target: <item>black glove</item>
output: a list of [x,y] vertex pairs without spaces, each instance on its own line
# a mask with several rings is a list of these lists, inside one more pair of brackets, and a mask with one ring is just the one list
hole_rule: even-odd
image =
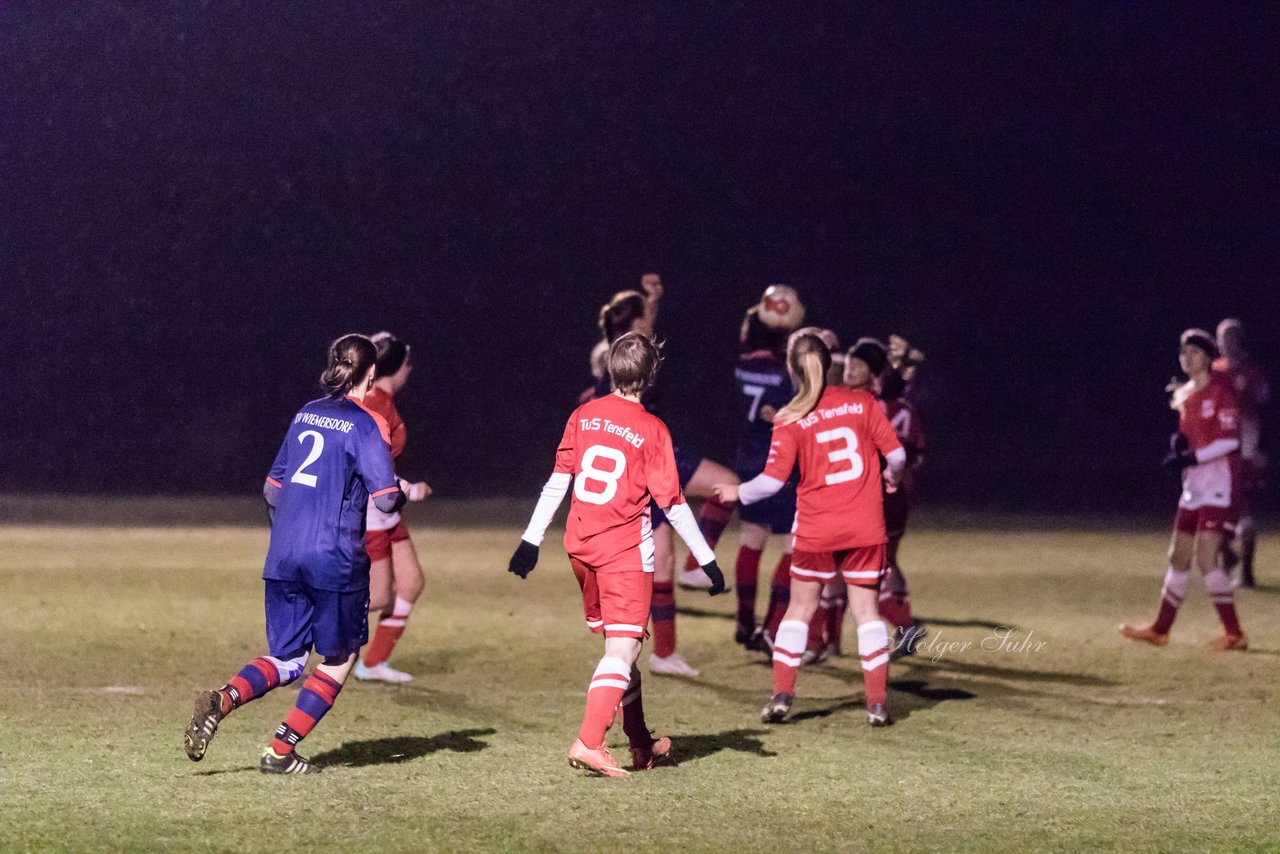
[[711,580],[711,586],[707,589],[708,595],[713,596],[723,593],[726,589],[724,575],[714,559],[701,568]]
[[540,550],[538,546],[522,539],[509,562],[508,571],[523,579],[535,568]]
[[1162,467],[1171,474],[1175,476],[1180,476],[1184,469],[1197,463],[1195,455],[1190,449],[1190,443],[1188,437],[1180,432],[1176,432],[1171,435],[1169,443],[1169,450],[1162,462]]

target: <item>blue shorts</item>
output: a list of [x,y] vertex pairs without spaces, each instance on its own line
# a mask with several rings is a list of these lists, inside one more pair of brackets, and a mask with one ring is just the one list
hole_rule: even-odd
[[[673,448],[680,487],[683,489],[701,464],[704,458],[691,445],[685,444]],[[651,527],[656,529],[667,522],[665,514],[658,506],[656,502],[651,502],[650,508],[651,514]]]
[[320,655],[327,659],[344,659],[356,652],[368,641],[368,609],[370,598],[368,589],[344,593],[315,589],[302,582],[269,580],[265,582],[266,631],[270,655],[283,659],[292,658],[313,648]]
[[796,514],[796,485],[788,480],[778,493],[764,500],[748,505],[741,505],[738,512],[741,522],[759,525],[767,528],[774,534],[790,534],[793,530]]

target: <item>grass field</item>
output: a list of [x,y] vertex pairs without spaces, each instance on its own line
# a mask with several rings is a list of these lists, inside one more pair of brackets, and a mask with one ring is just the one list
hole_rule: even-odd
[[[1166,650],[1124,642],[1113,629],[1120,619],[1150,616],[1157,598],[1165,536],[1152,530],[1036,531],[952,526],[913,533],[902,550],[917,612],[932,622],[931,647],[891,671],[892,728],[872,731],[865,726],[853,662],[847,657],[802,672],[794,721],[766,728],[756,718],[770,686],[768,666],[730,643],[732,598],[681,592],[680,648],[705,673],[701,680],[647,679],[649,723],[675,738],[677,763],[624,781],[593,780],[569,769],[562,756],[578,725],[586,685],[601,645],[581,627],[574,581],[553,535],[536,572],[523,584],[503,571],[518,528],[466,523],[466,512],[421,516],[414,535],[430,579],[394,662],[420,677],[409,687],[351,683],[302,750],[327,768],[314,778],[265,778],[255,770],[259,751],[296,696],[290,688],[253,703],[227,720],[202,764],[188,762],[180,743],[196,689],[219,684],[263,648],[259,571],[266,544],[266,527],[0,525],[0,850],[738,850],[1273,850],[1280,845],[1280,770],[1276,717],[1280,587],[1240,594],[1241,618],[1255,646],[1248,654],[1213,655],[1203,645],[1219,631],[1202,587],[1194,587]],[[737,548],[732,530],[718,550],[727,566]],[[993,639],[997,626],[1016,627],[1004,649]]]

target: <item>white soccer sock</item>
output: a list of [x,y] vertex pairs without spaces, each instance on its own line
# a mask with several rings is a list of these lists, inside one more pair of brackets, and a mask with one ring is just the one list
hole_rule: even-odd
[[799,667],[807,644],[809,630],[808,623],[800,620],[784,620],[779,625],[774,642],[773,660],[792,667]]
[[889,637],[884,622],[877,619],[858,626],[857,630],[858,650],[863,670],[871,670],[888,662],[889,658]]

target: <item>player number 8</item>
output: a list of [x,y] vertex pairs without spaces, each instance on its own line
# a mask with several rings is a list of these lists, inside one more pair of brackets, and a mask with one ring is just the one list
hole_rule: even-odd
[[[619,481],[625,470],[626,460],[621,451],[607,446],[595,445],[587,449],[580,462],[581,470],[574,482],[574,494],[580,500],[592,504],[603,505],[607,503],[616,495]],[[607,470],[596,467],[596,462],[601,459],[612,461],[612,468]],[[588,489],[588,482],[603,483],[603,488],[598,490]]]

